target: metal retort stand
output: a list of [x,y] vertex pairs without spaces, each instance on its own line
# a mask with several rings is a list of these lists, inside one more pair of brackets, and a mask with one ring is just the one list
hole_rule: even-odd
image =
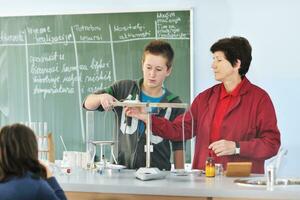
[[115,107],[119,106],[126,107],[144,107],[146,110],[147,116],[146,137],[146,143],[145,147],[146,157],[146,167],[140,168],[137,170],[135,174],[138,179],[142,180],[163,179],[167,174],[159,170],[158,168],[150,166],[151,161],[151,157],[150,155],[152,151],[153,153],[153,145],[151,145],[151,120],[152,108],[187,108],[188,106],[187,104],[183,103],[149,103],[133,101],[127,101],[125,102],[116,102],[112,105]]
[[118,164],[114,155],[114,146],[115,142],[113,141],[91,141],[91,144],[95,145],[94,146],[94,152],[96,152],[96,146],[100,146],[100,157],[101,155],[100,160],[102,162],[104,162],[104,152],[103,147],[106,146],[110,146],[110,150],[111,154],[110,159],[110,163],[113,163]]

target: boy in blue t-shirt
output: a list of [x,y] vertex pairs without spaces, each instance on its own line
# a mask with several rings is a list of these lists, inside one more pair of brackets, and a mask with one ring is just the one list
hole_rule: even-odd
[[[84,109],[106,111],[110,109],[113,102],[123,100],[137,100],[143,102],[154,102],[179,103],[182,101],[178,97],[163,87],[164,80],[171,74],[174,52],[169,43],[160,40],[156,40],[151,42],[145,47],[142,59],[142,64],[143,78],[139,80],[123,80],[115,83],[107,88],[95,92],[95,93],[88,95],[83,104]],[[123,108],[118,107],[114,109],[118,116],[120,129],[118,135],[119,141],[118,152],[118,164],[126,165],[127,168],[134,169],[146,166],[146,155],[144,150],[144,146],[146,141],[145,132],[145,123],[134,118],[130,119],[130,123],[126,122],[126,116]],[[171,170],[171,165],[170,160],[171,152],[170,141],[154,135],[152,133],[151,142],[153,145],[153,151],[151,154],[151,167],[156,167],[160,169]],[[172,141],[172,146],[174,161],[176,169],[184,168],[183,153],[183,143]],[[158,109],[159,108],[152,110],[156,115],[164,117],[172,121],[178,115],[184,113],[183,109],[174,108]]]

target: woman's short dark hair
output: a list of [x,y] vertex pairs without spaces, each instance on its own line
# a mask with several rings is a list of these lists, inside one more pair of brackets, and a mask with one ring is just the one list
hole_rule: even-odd
[[230,38],[224,38],[219,40],[211,46],[210,51],[213,53],[217,51],[222,51],[227,59],[233,66],[237,61],[238,58],[241,62],[241,65],[239,70],[239,74],[243,77],[248,72],[250,64],[252,59],[252,54],[251,56],[252,49],[250,44],[246,38],[234,36]]
[[172,67],[172,64],[174,56],[174,51],[170,44],[167,42],[160,40],[153,40],[145,47],[144,52],[142,58],[142,64],[145,60],[145,57],[147,53],[150,53],[154,55],[160,55],[167,59],[167,63],[166,64],[168,69]]
[[21,124],[14,124],[5,126],[0,130],[0,182],[6,181],[9,177],[16,176],[20,177],[24,175],[29,171],[45,179],[47,176],[45,167],[39,163],[38,158],[38,147],[36,137],[33,131],[29,128]]

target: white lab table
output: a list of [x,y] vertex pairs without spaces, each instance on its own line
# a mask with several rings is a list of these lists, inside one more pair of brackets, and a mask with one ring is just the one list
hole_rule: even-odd
[[55,176],[70,200],[84,199],[88,200],[113,199],[136,199],[149,200],[170,199],[174,200],[179,199],[236,199],[300,199],[300,186],[275,186],[274,191],[269,191],[264,186],[256,187],[239,186],[233,182],[236,178],[231,178],[223,176],[217,176],[213,178],[209,178],[195,173],[191,173],[186,176],[176,176],[175,174],[168,172],[166,179],[156,180],[142,181],[135,178],[134,170],[125,170],[118,171],[116,170],[108,170],[101,174],[95,172],[84,170],[78,170],[68,175],[60,173]]

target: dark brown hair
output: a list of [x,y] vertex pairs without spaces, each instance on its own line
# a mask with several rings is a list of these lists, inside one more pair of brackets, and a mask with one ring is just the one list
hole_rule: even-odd
[[166,64],[168,69],[171,68],[174,56],[174,51],[169,43],[166,42],[161,40],[153,40],[145,47],[144,52],[142,58],[142,62],[143,64],[145,60],[145,56],[149,53],[155,55],[160,55],[167,59],[167,63]]
[[15,124],[11,125],[5,126],[0,130],[0,182],[6,181],[8,179],[13,176],[20,177],[24,175],[29,171],[36,175],[45,179],[47,176],[45,167],[38,162],[38,149],[36,137],[33,131],[29,128],[21,124]]
[[248,72],[252,58],[252,48],[249,42],[246,38],[242,37],[235,36],[228,38],[224,38],[219,40],[211,46],[210,50],[213,53],[217,51],[222,51],[224,54],[226,58],[231,64],[233,67],[235,63],[236,63],[238,59],[241,61],[241,65],[239,71],[240,76],[243,77]]

